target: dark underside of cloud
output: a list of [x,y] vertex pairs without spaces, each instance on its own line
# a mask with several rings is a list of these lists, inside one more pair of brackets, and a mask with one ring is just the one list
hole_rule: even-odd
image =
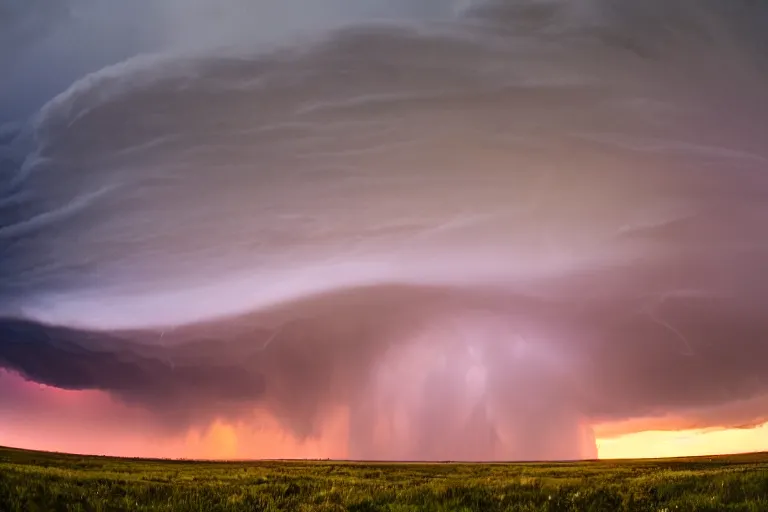
[[[568,434],[575,426],[576,417],[596,422],[683,412],[694,420],[692,426],[740,426],[765,421],[764,403],[756,400],[751,407],[726,407],[735,402],[764,397],[768,392],[764,359],[768,322],[758,315],[749,317],[718,298],[670,298],[653,306],[633,301],[574,299],[570,301],[537,299],[461,289],[380,286],[332,293],[284,305],[263,313],[169,330],[98,332],[47,326],[29,321],[7,320],[1,324],[0,362],[29,379],[65,389],[99,389],[152,410],[162,428],[182,428],[218,417],[238,418],[257,405],[272,411],[288,430],[299,436],[315,435],[324,409],[344,405],[367,420],[392,413],[374,402],[381,399],[374,387],[381,365],[414,346],[430,354],[419,366],[396,368],[399,388],[388,391],[401,400],[427,389],[417,410],[430,412],[419,420],[426,434],[439,437],[457,417],[456,402],[466,399],[467,353],[485,370],[483,394],[475,422],[484,429],[513,428],[528,431],[527,444],[500,452],[512,458],[539,458],[552,452],[530,450]],[[409,455],[414,458],[437,458],[452,451],[444,445],[431,451],[423,446]],[[361,444],[355,456],[381,456],[375,447]],[[495,458],[493,451],[480,448],[464,458]],[[580,456],[559,446],[560,454]]]
[[[0,55],[15,78],[0,80],[19,102],[0,101],[0,365],[34,382],[71,390],[100,390],[150,412],[159,428],[179,431],[220,418],[244,418],[256,407],[267,410],[298,438],[316,435],[326,412],[340,406],[350,411],[350,455],[363,458],[574,458],[594,456],[594,441],[585,425],[614,420],[679,415],[688,426],[743,426],[767,421],[768,371],[768,244],[763,237],[768,221],[767,93],[766,7],[745,1],[495,1],[449,16],[429,2],[386,10],[397,22],[358,24],[359,13],[324,22],[331,28],[271,50],[241,33],[235,42],[213,29],[210,47],[191,46],[186,34],[206,18],[192,8],[167,41],[129,28],[146,16],[139,3],[121,22],[99,13],[127,31],[107,52],[88,54],[56,75],[58,96],[24,88],[75,32],[88,0],[79,0],[60,12],[15,11],[0,39],[20,49]],[[182,11],[169,0],[155,22],[180,19]],[[398,425],[383,441],[372,434],[383,423]],[[22,42],[34,51],[28,67],[21,66]]]

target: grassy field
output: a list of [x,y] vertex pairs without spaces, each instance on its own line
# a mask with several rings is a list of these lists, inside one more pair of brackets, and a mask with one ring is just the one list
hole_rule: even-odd
[[54,454],[0,448],[0,512],[69,511],[325,511],[611,511],[768,511],[768,454],[683,459],[524,464],[393,464],[330,462],[188,462],[124,459]]

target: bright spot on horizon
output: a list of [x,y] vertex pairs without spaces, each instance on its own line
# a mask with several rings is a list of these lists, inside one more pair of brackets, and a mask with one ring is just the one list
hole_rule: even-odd
[[632,433],[612,438],[597,440],[599,459],[608,459],[662,458],[735,454],[757,452],[768,452],[768,423],[753,428],[735,429],[709,429],[666,431],[651,431]]

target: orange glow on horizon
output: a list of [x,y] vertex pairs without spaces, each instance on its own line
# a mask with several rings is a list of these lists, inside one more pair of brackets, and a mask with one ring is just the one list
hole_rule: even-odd
[[[206,426],[191,428],[185,432],[171,435],[152,428],[146,411],[116,401],[101,391],[65,391],[34,383],[0,372],[0,384],[14,388],[27,399],[28,408],[8,412],[0,423],[0,445],[51,451],[132,457],[201,459],[276,459],[280,458],[343,459],[348,457],[348,414],[342,409],[334,410],[326,419],[321,430],[316,437],[301,439],[286,432],[275,418],[256,411],[249,419],[235,422],[218,419]],[[658,458],[768,451],[768,423],[753,428],[733,429],[685,429],[683,420],[667,419],[656,421],[656,425],[664,425],[665,431],[642,428],[655,424],[652,420],[633,420],[611,424],[596,425],[598,456],[602,459],[631,458]],[[683,428],[673,429],[675,422]]]
[[[330,431],[320,437],[300,440],[282,431],[275,425],[264,428],[254,429],[243,423],[233,424],[218,420],[205,429],[192,429],[184,435],[170,437],[148,434],[132,434],[128,432],[110,432],[100,436],[84,428],[81,436],[70,428],[58,435],[50,431],[30,433],[20,429],[0,428],[0,445],[31,449],[129,457],[233,460],[238,459],[319,459],[323,458],[342,459],[347,456],[344,445],[343,418],[339,417]],[[625,459],[720,455],[768,451],[768,423],[751,429],[719,429],[639,432],[606,439],[597,439],[599,459]]]

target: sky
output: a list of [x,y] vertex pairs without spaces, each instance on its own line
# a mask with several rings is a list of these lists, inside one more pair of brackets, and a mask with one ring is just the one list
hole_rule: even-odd
[[768,219],[768,183],[765,6],[747,1],[520,0],[385,2],[274,2],[270,0],[123,2],[0,2],[0,280],[0,445],[81,453],[178,458],[338,458],[404,460],[546,460],[673,456],[768,450],[768,333],[764,227]]

